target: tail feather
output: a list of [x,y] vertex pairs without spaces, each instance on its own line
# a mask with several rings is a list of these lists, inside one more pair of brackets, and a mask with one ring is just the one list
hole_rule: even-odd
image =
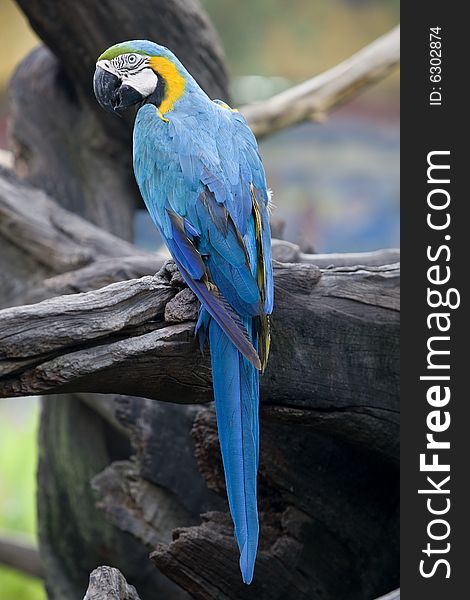
[[[250,584],[252,580],[258,543],[259,528],[258,523],[257,502],[258,436],[259,377],[257,370],[235,347],[215,320],[211,319],[209,329],[214,391],[219,437],[224,467],[228,499],[235,530],[235,535],[240,551],[240,567],[244,583]],[[253,337],[252,319],[245,319],[244,324],[251,338]]]

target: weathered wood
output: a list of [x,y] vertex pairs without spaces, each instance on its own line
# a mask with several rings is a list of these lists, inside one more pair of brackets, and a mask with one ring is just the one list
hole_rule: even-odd
[[[207,481],[201,472],[195,449],[195,439],[193,435],[194,422],[201,410],[200,406],[156,402],[148,399],[123,396],[102,396],[93,396],[94,408],[97,399],[107,399],[105,415],[101,409],[100,414],[130,441],[134,454],[132,463],[127,460],[121,460],[107,468],[93,479],[92,484],[99,500],[99,505],[105,512],[107,517],[118,527],[136,535],[150,551],[156,541],[167,543],[171,541],[171,526],[198,524],[200,513],[211,510],[226,510],[226,502],[207,487]],[[157,496],[164,499],[161,507],[152,504]],[[143,520],[145,527],[138,526]]]
[[[152,558],[160,570],[194,597],[206,600],[244,599],[279,600],[316,597],[326,599],[346,597],[350,600],[366,600],[395,585],[398,562],[398,538],[396,526],[398,511],[398,468],[378,459],[374,453],[312,429],[307,422],[287,423],[272,418],[268,411],[262,410],[259,491],[261,539],[254,583],[249,587],[242,585],[238,570],[238,553],[226,504],[216,494],[225,495],[224,478],[216,428],[215,414],[212,405],[196,408],[121,397],[115,405],[114,417],[135,448],[136,460],[116,462],[93,479],[93,486],[108,520],[153,550]],[[194,449],[188,454],[185,450],[191,425]],[[211,496],[201,480],[201,473],[212,492]],[[199,512],[210,511],[200,521]]]
[[279,262],[298,263],[308,263],[313,264],[323,269],[338,267],[361,267],[359,266],[376,267],[393,264],[400,262],[400,250],[397,248],[389,248],[368,252],[346,253],[333,253],[311,254],[302,252],[298,245],[287,241],[274,239],[272,244],[273,258]]
[[[214,533],[205,532],[215,545],[202,550],[199,539],[204,532],[200,527],[187,529],[169,546],[157,548],[159,569],[199,598],[212,598],[205,585],[213,581],[211,570],[214,563],[221,572],[216,584],[223,586],[222,598],[261,598],[266,600],[302,597],[363,599],[375,597],[380,591],[394,586],[397,580],[394,574],[398,564],[398,538],[394,522],[398,513],[398,469],[376,460],[377,456],[354,445],[345,444],[340,437],[322,434],[306,425],[274,422],[262,411],[259,489],[259,502],[261,534],[260,551],[269,572],[255,571],[255,589],[242,590],[237,571],[237,551],[234,542],[231,547]],[[224,490],[223,473],[216,432],[215,411],[202,407],[193,429],[197,452],[208,485],[219,493]],[[291,567],[281,583],[277,581],[274,572],[279,568],[276,563],[279,558]],[[282,538],[286,535],[302,547],[297,550],[284,548]],[[347,579],[336,576],[344,563],[348,565]],[[177,566],[179,559],[188,566],[183,570]],[[363,559],[370,566],[365,570],[359,566]],[[382,544],[385,530],[388,544]],[[277,585],[269,586],[273,577]],[[220,562],[216,559],[220,555],[225,557]],[[227,555],[231,548],[232,561]]]
[[[152,275],[160,269],[170,256],[162,250],[157,253],[140,254],[133,256],[97,260],[89,265],[79,269],[44,279],[40,284],[36,285],[23,294],[24,303],[32,303],[56,296],[73,293],[91,291],[115,282],[137,278],[147,275]],[[368,253],[355,253],[351,255],[347,253],[317,254],[305,254],[298,251],[298,246],[289,243],[288,248],[285,241],[273,239],[272,244],[273,258],[279,262],[289,262],[308,263],[323,268],[352,267],[357,270],[363,267],[377,267],[400,263],[400,251],[393,249],[386,249]]]
[[61,273],[79,268],[89,264],[100,258],[109,257],[144,256],[149,255],[131,244],[109,233],[86,220],[63,208],[49,197],[41,190],[20,182],[14,174],[6,170],[0,170],[0,236],[19,248],[22,253],[29,254],[35,260],[54,273]]
[[30,541],[17,534],[13,535],[0,532],[0,564],[5,565],[33,577],[39,578],[43,578],[43,569],[41,560],[37,548],[32,545]]
[[[211,598],[235,598],[284,599],[307,598],[302,580],[292,577],[302,551],[302,544],[286,531],[274,526],[263,528],[256,564],[256,576],[251,587],[247,590],[237,572],[236,550],[233,538],[233,527],[228,515],[221,513],[208,513],[203,516],[202,526],[186,528],[175,531],[174,540],[169,547],[161,543],[150,556],[158,568],[171,577],[189,592],[192,597],[201,600]],[[197,568],[198,554],[211,559],[203,561]]]
[[[194,408],[141,400],[123,403],[121,399],[114,415],[132,438],[142,470],[138,471],[135,462],[116,462],[92,481],[99,500],[99,505],[114,524],[139,539],[146,547],[155,549],[152,558],[160,571],[196,598],[224,600],[230,598],[269,600],[318,597],[327,599],[346,597],[350,600],[365,600],[394,585],[398,558],[398,538],[395,524],[398,512],[398,470],[389,463],[380,461],[374,453],[317,432],[306,425],[274,422],[264,410],[261,416],[261,438],[259,496],[261,538],[254,583],[249,587],[242,585],[238,570],[238,553],[226,504],[214,501],[200,485],[200,475],[189,464],[182,450],[188,426],[193,422],[192,432],[199,469],[210,489],[225,496],[223,472],[216,429],[215,413],[212,407],[201,406],[194,417]],[[203,516],[201,524],[196,513],[204,507],[211,512]],[[178,454],[168,453],[170,447],[177,449]],[[164,471],[155,467],[164,461]],[[179,444],[171,444],[175,435]],[[340,569],[344,577],[337,577]]]
[[[26,303],[56,295],[56,290],[48,285],[48,279],[64,272],[64,277],[67,281],[67,272],[92,265],[95,261],[113,257],[127,257],[127,261],[152,256],[129,243],[65,209],[41,190],[21,182],[12,171],[0,168],[0,236],[2,247],[0,262],[1,305],[6,306]],[[124,259],[122,271],[126,271]]]
[[[10,170],[0,170],[0,237],[5,247],[0,274],[0,280],[4,282],[4,294],[3,305],[33,303],[54,296],[96,289],[112,283],[155,273],[169,256],[166,249],[160,249],[158,253],[145,252],[100,228],[61,206],[41,190],[21,182]],[[286,241],[273,239],[273,258],[281,262],[306,262],[324,268],[335,266],[377,266],[399,262],[399,250],[387,249],[374,252],[349,254],[303,254],[297,245]],[[9,248],[16,259],[5,260],[5,253]],[[24,276],[24,267],[28,267],[28,276]],[[36,276],[31,277],[31,269]]]
[[162,266],[167,254],[146,252],[65,209],[42,190],[24,183],[10,170],[0,168],[0,238],[2,242],[2,253],[0,257],[0,281],[2,285],[2,306],[35,302],[52,296],[98,288],[109,283],[156,272]]
[[[13,184],[13,176],[8,169],[0,167],[0,238],[1,242],[0,263],[0,307],[10,306],[16,303],[23,304],[25,290],[41,281],[52,273],[51,269],[43,264],[30,253],[19,248],[17,239],[3,236],[3,222],[6,217],[6,207],[11,201],[4,198],[4,190]],[[21,207],[16,214],[16,217],[31,213],[31,210],[23,211]],[[23,199],[22,194],[16,194],[21,203]],[[30,226],[25,226],[26,231]],[[14,301],[18,298],[19,302]]]
[[[166,401],[207,402],[212,398],[209,363],[198,352],[193,330],[197,307],[194,297],[183,288],[183,281],[169,262],[157,276],[113,284],[97,291],[54,298],[35,305],[6,309],[0,312],[1,363],[0,394],[6,396],[66,392],[128,393]],[[262,381],[262,397],[277,419],[296,422],[296,408],[329,411],[327,415],[310,415],[307,420],[328,431],[339,424],[347,436],[360,437],[374,448],[396,457],[398,412],[398,374],[399,270],[394,266],[354,270],[337,268],[322,273],[312,265],[279,265],[275,267],[276,309],[273,320],[273,349],[269,367]],[[352,413],[363,423],[359,428]]]
[[97,505],[103,509],[108,519],[123,530],[128,532],[141,541],[152,551],[158,543],[171,543],[174,529],[193,523],[197,523],[198,519],[182,505],[175,503],[172,494],[167,490],[141,478],[136,465],[129,461],[115,462],[94,478],[92,483],[100,499]]
[[114,568],[106,566],[96,568],[90,575],[89,584],[84,600],[141,600],[134,586],[128,584],[120,571]]
[[25,290],[19,297],[24,304],[34,303],[57,296],[95,290],[113,283],[137,278],[156,273],[169,258],[162,253],[148,254],[121,257],[117,258],[100,259],[82,268],[62,274],[43,279],[40,283]]
[[[38,511],[42,518],[40,553],[45,566],[46,584],[49,598],[81,599],[87,587],[89,574],[97,565],[110,564],[120,569],[139,590],[141,597],[145,600],[154,598],[156,593],[161,593],[163,597],[178,600],[187,600],[186,594],[152,567],[148,559],[148,549],[134,537],[112,525],[96,505],[96,497],[91,485],[92,479],[114,461],[130,457],[132,450],[128,439],[107,423],[92,407],[93,395],[88,395],[86,404],[81,397],[69,394],[58,397],[50,396],[43,399],[43,412],[39,436],[40,442],[39,480],[42,486],[41,492],[38,496]],[[53,450],[47,446],[52,440],[54,444]],[[47,448],[47,460],[43,456]]]
[[259,138],[306,120],[320,121],[324,120],[326,113],[339,104],[343,103],[352,96],[357,94],[378,80],[389,74],[399,64],[400,48],[400,38],[399,27],[396,27],[343,62],[327,71],[285,91],[265,101],[246,106],[240,108],[255,134]]

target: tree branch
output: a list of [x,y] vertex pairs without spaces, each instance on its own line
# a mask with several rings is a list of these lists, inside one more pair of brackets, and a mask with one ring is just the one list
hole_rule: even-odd
[[[206,402],[212,399],[209,361],[197,352],[193,332],[197,309],[195,298],[185,287],[173,263],[168,263],[156,276],[116,283],[96,291],[53,298],[37,304],[2,310],[0,314],[0,397],[48,393],[79,392],[125,393],[172,402]],[[359,439],[390,455],[396,455],[396,429],[398,417],[398,375],[399,271],[397,267],[331,269],[321,273],[317,267],[307,264],[286,265],[276,264],[276,309],[273,319],[273,351],[267,373],[262,379],[262,397],[272,418],[285,422],[305,419],[314,427],[329,430],[337,426],[347,436]],[[342,340],[349,340],[345,350]],[[359,420],[365,427],[356,427]]]
[[18,535],[15,536],[3,534],[0,537],[0,563],[33,577],[39,578],[43,578],[43,570],[41,561],[38,550],[27,540]]
[[[28,303],[60,293],[66,293],[68,276],[64,275],[61,291],[54,290],[55,275],[78,270],[78,278],[89,278],[89,267],[97,261],[115,259],[115,276],[133,273],[131,264],[147,259],[156,261],[152,273],[164,262],[162,257],[144,251],[65,209],[42,191],[19,181],[12,171],[0,168],[0,238],[2,242],[2,252],[0,256],[0,287],[3,306]],[[99,268],[94,273],[97,278],[96,287],[105,283],[99,277]]]
[[398,26],[346,60],[327,71],[299,85],[272,97],[268,100],[239,108],[258,139],[282,129],[307,120],[322,121],[326,113],[336,106],[343,103],[390,73],[399,64],[399,28]]
[[0,235],[14,245],[22,252],[30,255],[39,263],[56,273],[62,273],[90,264],[98,258],[128,256],[142,256],[147,254],[121,239],[92,224],[88,221],[63,208],[41,191],[18,181],[14,175],[6,170],[0,170]]
[[333,253],[313,254],[303,253],[298,245],[288,241],[283,240],[273,239],[272,243],[273,257],[277,261],[285,263],[306,263],[313,264],[323,269],[335,267],[355,267],[360,266],[375,267],[393,264],[400,262],[400,250],[396,248],[382,249],[369,252],[345,253]]
[[[21,304],[33,303],[55,296],[98,289],[111,283],[154,274],[170,256],[163,247],[158,253],[146,252],[100,228],[59,205],[44,192],[19,181],[11,171],[0,169],[0,236],[26,260],[33,261],[51,275],[40,282],[35,281],[9,302],[16,304],[21,300]],[[399,262],[399,249],[389,249],[366,253],[306,254],[301,252],[299,246],[287,241],[273,239],[273,259],[286,263],[309,263],[323,268],[345,266],[378,266]],[[11,275],[8,279],[11,288]]]
[[[147,275],[151,275],[158,271],[169,258],[168,254],[163,250],[159,253],[118,258],[101,259],[77,270],[47,278],[40,284],[33,286],[22,297],[24,304],[35,303],[56,296],[94,290],[116,282],[138,278]],[[342,267],[349,267],[355,269],[362,267],[372,267],[397,264],[400,260],[400,253],[398,249],[385,249],[372,252],[356,253],[309,254],[301,253],[297,245],[281,240],[272,239],[272,246],[273,258],[279,262],[286,263],[308,263],[324,269]]]

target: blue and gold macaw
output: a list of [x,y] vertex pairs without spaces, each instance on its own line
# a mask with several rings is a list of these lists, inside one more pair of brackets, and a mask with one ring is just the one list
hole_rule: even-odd
[[258,520],[256,490],[259,448],[258,406],[259,402],[259,372],[265,368],[269,352],[270,334],[269,316],[273,308],[273,283],[270,230],[268,215],[269,199],[263,166],[259,156],[256,141],[243,116],[222,101],[210,99],[175,56],[166,48],[148,41],[127,41],[109,48],[98,58],[94,80],[94,93],[102,107],[115,113],[134,105],[140,106],[135,121],[133,141],[133,157],[135,176],[147,208],[183,277],[201,302],[196,330],[202,343],[208,337],[210,344],[216,414],[229,504],[240,554],[240,568],[244,582],[248,584],[252,581],[258,542]]

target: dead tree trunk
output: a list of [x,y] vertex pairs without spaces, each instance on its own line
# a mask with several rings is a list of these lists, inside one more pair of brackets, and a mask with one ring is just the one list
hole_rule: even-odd
[[[362,269],[350,263],[320,271],[313,258],[285,245],[281,251],[302,264],[277,265],[272,360],[262,384],[260,492],[261,542],[254,586],[241,585],[236,548],[228,515],[211,395],[209,362],[197,350],[192,336],[196,304],[170,262],[155,276],[163,257],[142,252],[131,246],[133,213],[139,200],[131,172],[130,122],[119,122],[98,110],[91,95],[90,79],[95,58],[103,48],[123,39],[148,38],[172,47],[212,97],[227,98],[227,80],[219,42],[197,0],[74,1],[17,0],[47,46],[34,51],[19,67],[11,86],[13,146],[17,179],[10,173],[0,173],[0,269],[2,306],[15,306],[0,312],[0,396],[45,394],[41,419],[38,493],[40,546],[49,598],[83,599],[91,571],[101,564],[118,568],[143,600],[154,598],[179,599],[306,598],[368,600],[398,586],[398,520],[398,266],[388,264],[397,254],[365,256]],[[99,597],[101,585],[118,597],[138,598],[135,592],[114,569],[103,569],[91,578],[87,598]],[[381,61],[385,70],[397,59]],[[320,257],[322,267],[329,265],[329,257]],[[69,213],[79,213],[93,225]]]

